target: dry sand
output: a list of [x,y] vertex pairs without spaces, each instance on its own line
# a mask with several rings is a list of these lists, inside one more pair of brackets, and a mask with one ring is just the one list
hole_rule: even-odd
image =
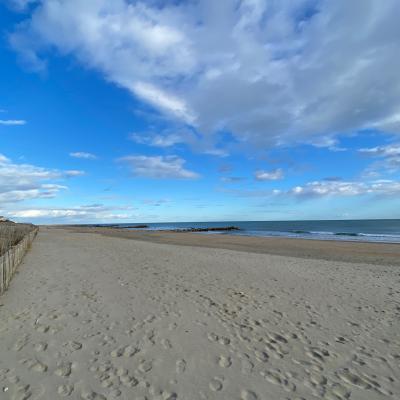
[[384,257],[386,266],[300,258],[205,247],[179,246],[56,229],[43,228],[8,291],[0,300],[0,399],[153,399],[235,399],[239,400],[322,399],[400,399],[400,269]]

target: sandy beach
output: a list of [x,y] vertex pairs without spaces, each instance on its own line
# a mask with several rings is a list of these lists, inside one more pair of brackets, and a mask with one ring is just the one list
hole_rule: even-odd
[[172,234],[148,234],[141,232],[97,231],[42,228],[6,293],[0,299],[0,399],[76,399],[93,400],[116,399],[166,400],[179,399],[298,400],[302,399],[359,400],[400,399],[400,246],[394,245],[285,240],[266,240],[218,235]]
[[203,234],[167,231],[133,230],[99,227],[69,226],[64,228],[74,232],[89,233],[95,233],[107,236],[164,244],[171,244],[183,246],[189,246],[226,249],[253,253],[288,256],[298,258],[315,259],[356,263],[365,263],[381,265],[395,265],[400,266],[400,244],[345,241],[310,240],[279,237],[260,237],[238,236],[227,234]]

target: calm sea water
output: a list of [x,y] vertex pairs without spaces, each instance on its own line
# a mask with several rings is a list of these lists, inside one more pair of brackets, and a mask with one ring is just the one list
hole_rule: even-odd
[[[220,234],[273,237],[287,237],[311,239],[379,242],[400,243],[400,219],[383,220],[321,220],[299,221],[242,221],[196,222],[146,223],[149,227],[148,230],[163,230],[189,228],[193,227],[196,228],[218,227],[231,225],[239,227],[239,231],[227,231],[220,232]],[[130,224],[120,224],[121,227]]]

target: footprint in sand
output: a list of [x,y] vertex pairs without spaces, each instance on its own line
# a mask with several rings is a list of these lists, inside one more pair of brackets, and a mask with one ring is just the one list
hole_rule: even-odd
[[258,400],[258,396],[252,391],[246,390],[242,390],[241,393],[241,400]]
[[19,361],[29,369],[33,371],[43,373],[47,371],[48,367],[43,363],[36,359],[22,359],[24,360]]
[[372,386],[358,375],[354,373],[353,373],[347,369],[345,369],[338,372],[337,371],[337,375],[343,382],[348,383],[361,388],[364,389],[368,389]]
[[67,377],[71,374],[72,370],[72,363],[70,362],[64,362],[57,365],[57,368],[54,373],[59,376],[63,377]]
[[48,332],[50,328],[49,326],[37,324],[35,328],[37,332],[42,333],[46,333]]
[[327,383],[327,378],[323,375],[316,372],[311,372],[310,375],[310,382],[316,387],[321,386],[325,386]]
[[120,397],[122,393],[119,389],[114,389],[112,390],[111,390],[109,394],[112,399]]
[[148,315],[144,320],[144,322],[148,323],[152,323],[156,318],[155,315]]
[[133,387],[137,386],[139,382],[135,377],[127,375],[125,375],[120,377],[120,380],[124,386],[129,387]]
[[15,375],[12,375],[8,377],[8,381],[13,384],[18,384],[20,382],[20,378],[19,377]]
[[60,385],[57,390],[58,394],[63,397],[70,396],[74,389],[74,387],[73,385],[65,384],[64,385]]
[[64,346],[68,348],[71,352],[79,350],[84,346],[79,342],[75,341],[71,341],[64,344]]
[[115,370],[115,372],[116,376],[120,377],[123,376],[128,375],[128,370],[126,368],[120,367]]
[[13,347],[13,350],[18,351],[22,350],[27,344],[28,343],[28,339],[27,337],[23,337],[16,342]]
[[241,370],[243,374],[247,374],[247,375],[252,373],[254,366],[254,365],[250,360],[244,359],[241,363]]
[[113,381],[110,379],[105,379],[101,382],[101,386],[104,388],[108,388],[112,386],[113,385]]
[[124,353],[124,349],[122,348],[118,348],[120,349],[116,349],[112,350],[110,354],[112,358],[122,357],[123,353]]
[[176,400],[178,397],[176,393],[164,392],[162,394],[162,400]]
[[221,378],[215,377],[210,381],[209,386],[212,391],[221,391],[223,388],[223,383]]
[[258,360],[262,362],[267,362],[269,360],[269,356],[266,352],[260,351],[255,351],[255,355],[257,359]]
[[176,324],[178,323],[172,322],[174,323],[170,323],[168,327],[169,330],[171,331],[176,329],[178,325]]
[[84,400],[107,400],[106,397],[93,391],[85,391],[81,393],[81,399]]
[[172,348],[172,346],[171,342],[167,339],[162,339],[161,342],[162,346],[167,350]]
[[229,345],[231,341],[230,340],[229,338],[225,337],[220,337],[219,339],[219,343],[223,345]]
[[153,366],[151,361],[144,361],[139,365],[138,370],[144,373],[151,371]]
[[24,400],[28,399],[32,397],[32,393],[30,389],[30,385],[22,384],[16,387],[16,393],[13,399],[18,400]]
[[223,368],[227,368],[231,366],[232,365],[232,361],[230,357],[229,356],[227,357],[223,355],[221,355],[218,360],[218,365]]
[[140,350],[140,349],[134,346],[132,346],[128,345],[123,351],[123,356],[126,357],[132,357],[137,354]]
[[284,388],[283,389],[289,392],[293,392],[296,391],[296,385],[291,382],[288,380],[289,376],[288,374],[284,374],[281,370],[277,369],[270,369],[272,370],[262,371],[260,374],[269,382],[276,385],[280,385]]
[[176,363],[176,372],[179,374],[181,374],[185,372],[186,368],[186,361],[182,359],[183,360],[178,360]]
[[35,351],[40,352],[42,352],[46,350],[48,346],[48,344],[44,342],[40,342],[34,345],[34,347]]

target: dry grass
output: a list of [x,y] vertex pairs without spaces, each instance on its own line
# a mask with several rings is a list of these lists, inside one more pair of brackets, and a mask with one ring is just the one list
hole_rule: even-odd
[[20,224],[5,222],[0,222],[0,255],[4,254],[9,248],[19,243],[23,239],[25,235],[35,229],[35,226],[31,224]]

